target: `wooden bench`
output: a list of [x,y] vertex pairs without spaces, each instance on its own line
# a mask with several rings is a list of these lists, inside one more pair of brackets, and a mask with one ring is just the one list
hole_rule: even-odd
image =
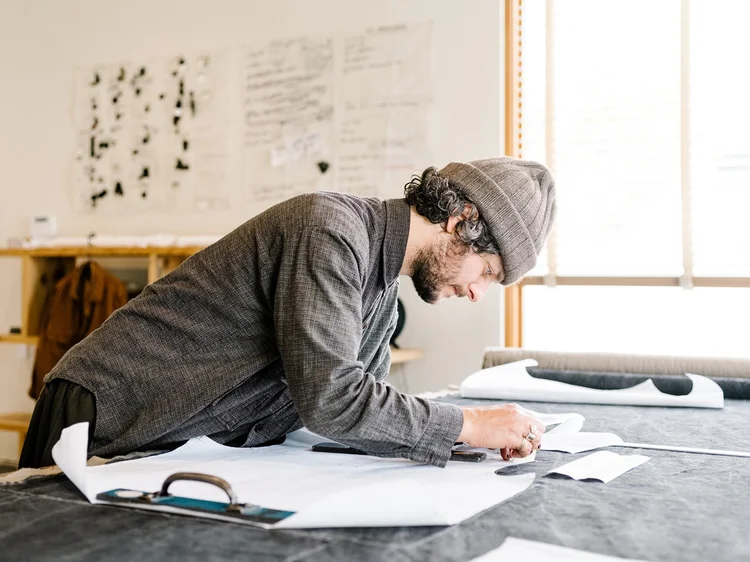
[[18,433],[19,443],[18,451],[20,455],[31,418],[31,413],[7,413],[5,414],[0,414],[0,430],[13,431]]

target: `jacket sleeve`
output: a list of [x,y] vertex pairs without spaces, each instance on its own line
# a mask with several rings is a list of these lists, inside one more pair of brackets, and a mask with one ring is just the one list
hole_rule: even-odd
[[377,381],[373,374],[365,372],[362,363],[357,360],[362,334],[362,286],[364,262],[351,242],[341,233],[326,228],[314,228],[300,233],[294,241],[285,241],[276,287],[274,314],[277,341],[291,394],[302,423],[310,430],[332,440],[362,449],[375,456],[408,458],[418,462],[444,466],[450,455],[450,450],[462,430],[463,418],[461,409],[453,405],[429,401],[400,393],[393,387]]

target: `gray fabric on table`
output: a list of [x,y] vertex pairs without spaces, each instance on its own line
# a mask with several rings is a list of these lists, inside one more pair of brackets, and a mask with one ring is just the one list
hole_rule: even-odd
[[[599,553],[656,561],[750,561],[750,491],[750,459],[634,449],[608,448],[620,454],[646,454],[651,460],[607,484],[543,476],[548,470],[590,453],[575,455],[541,451],[535,463],[507,470],[507,474],[534,472],[538,475],[530,489],[510,500],[453,527],[266,531],[244,526],[115,507],[89,505],[65,478],[42,479],[0,489],[0,540],[3,560],[140,560],[225,560],[233,557],[256,560],[389,560],[469,560],[499,546],[509,536],[541,541]],[[585,416],[584,431],[613,431],[627,441],[750,451],[750,401],[727,400],[723,410],[530,403],[521,404],[540,412],[579,412]],[[450,398],[445,401],[460,404],[492,402]]]

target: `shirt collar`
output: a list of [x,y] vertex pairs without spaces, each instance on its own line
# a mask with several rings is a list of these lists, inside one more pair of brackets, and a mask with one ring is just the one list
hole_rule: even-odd
[[398,278],[405,256],[409,233],[410,221],[410,208],[404,199],[390,199],[385,201],[386,215],[386,220],[384,238],[382,249],[383,255],[383,280],[387,287]]

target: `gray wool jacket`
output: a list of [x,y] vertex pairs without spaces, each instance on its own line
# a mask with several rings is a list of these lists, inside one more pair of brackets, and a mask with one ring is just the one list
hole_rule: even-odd
[[104,455],[156,448],[205,434],[220,442],[252,446],[275,440],[303,425],[324,437],[365,450],[372,455],[407,458],[444,467],[463,424],[460,408],[403,394],[384,382],[390,366],[389,339],[395,327],[399,272],[404,259],[411,213],[404,200],[383,200],[320,192],[292,198],[254,217],[216,243],[190,257],[174,271],[150,285],[62,358],[45,380],[60,378],[82,385],[96,396],[96,422],[89,454]]

